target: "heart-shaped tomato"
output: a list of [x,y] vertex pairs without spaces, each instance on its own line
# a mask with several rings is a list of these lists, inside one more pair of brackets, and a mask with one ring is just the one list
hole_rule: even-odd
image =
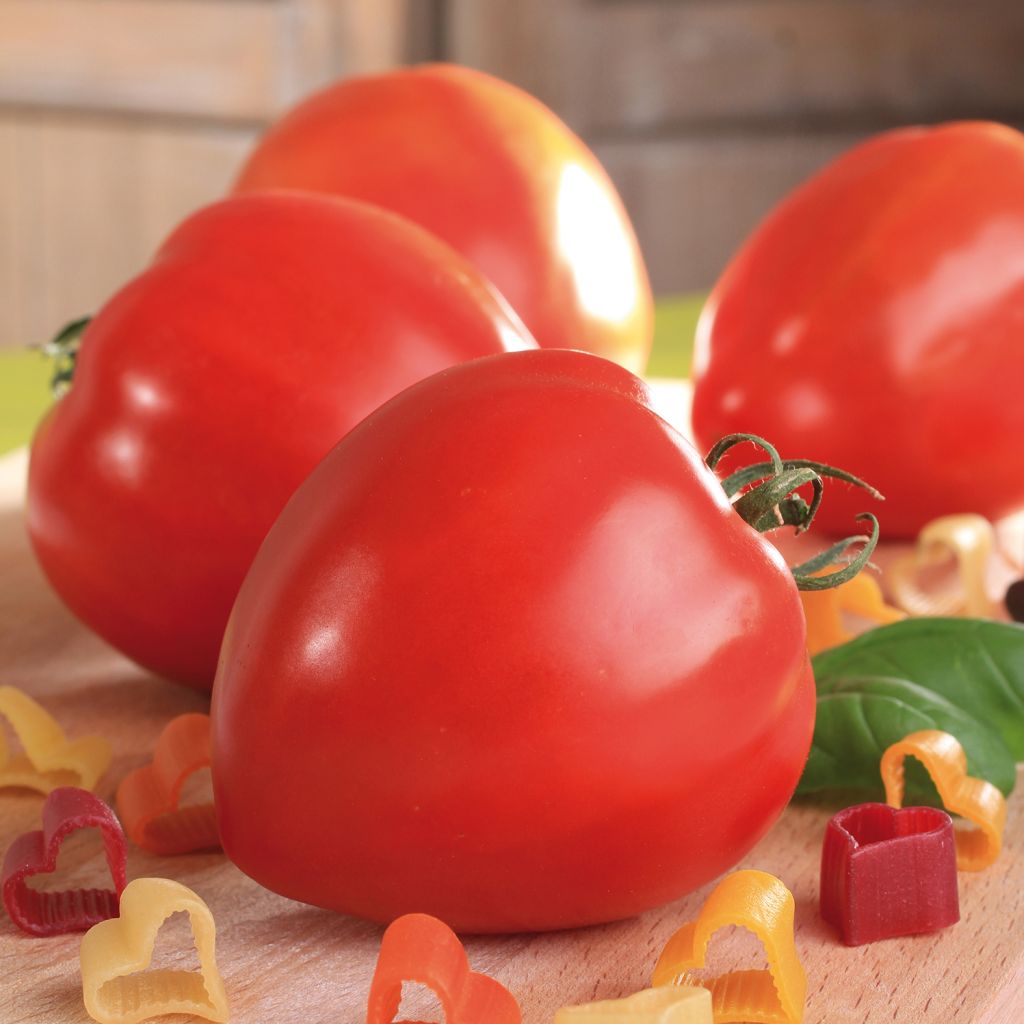
[[474,268],[437,239],[405,220],[354,200],[284,193],[224,200],[189,217],[164,243],[151,266],[114,296],[89,324],[83,335],[72,387],[44,419],[32,444],[27,523],[36,554],[54,587],[83,622],[140,664],[181,682],[209,690],[231,604],[261,541],[294,489],[342,436],[371,410],[410,384],[457,361],[534,344],[507,306]]
[[630,221],[610,179],[591,151],[544,104],[512,85],[471,68],[433,64],[344,79],[303,101],[267,131],[242,170],[236,190],[301,189],[353,197],[402,214],[436,234],[479,268],[501,290],[541,346],[579,348],[614,359],[638,373],[644,369],[651,344],[654,309],[645,267]]
[[583,353],[540,350],[489,357],[441,373],[403,392],[351,431],[303,484],[272,529],[242,588],[226,634],[212,708],[214,789],[224,848],[242,869],[270,888],[297,899],[383,921],[415,909],[467,931],[549,929],[620,918],[671,899],[713,878],[741,858],[783,810],[801,772],[812,733],[814,695],[797,587],[777,552],[736,514],[697,452],[650,409],[644,383],[612,363]]
[[[1020,396],[1024,368],[1024,135],[1000,124],[966,123],[885,133],[850,151],[792,193],[747,240],[718,282],[702,318],[695,357],[694,432],[703,445],[733,430],[762,434],[790,456],[822,459],[870,481],[888,500],[878,511],[883,538],[914,536],[929,520],[952,513],[977,512],[992,520],[1024,506],[1024,403]],[[818,522],[834,532],[847,532],[857,499],[834,486]]]

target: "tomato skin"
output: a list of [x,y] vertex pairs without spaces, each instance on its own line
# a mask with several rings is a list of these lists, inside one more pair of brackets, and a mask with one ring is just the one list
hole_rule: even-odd
[[648,408],[644,384],[612,363],[583,353],[545,350],[488,357],[443,372],[403,392],[353,430],[305,481],[274,526],[243,584],[225,637],[212,704],[213,777],[222,841],[234,863],[262,884],[289,897],[382,922],[414,909],[438,916],[460,931],[491,932],[562,928],[626,917],[690,891],[735,864],[779,816],[797,783],[810,745],[815,702],[800,602],[791,576],[777,551],[736,516],[696,451]]
[[86,329],[72,387],[43,421],[32,444],[27,521],[35,551],[52,584],[79,618],[132,659],[162,675],[201,688],[211,688],[220,643],[233,600],[259,544],[290,495],[321,457],[361,418],[405,386],[457,361],[533,344],[519,321],[476,271],[449,248],[408,222],[356,201],[285,193],[225,200],[192,216],[169,237],[149,268],[110,300]]
[[[1024,505],[1024,406],[1019,397],[1024,357],[1024,136],[1009,127],[983,123],[955,123],[932,129],[906,129],[882,134],[849,151],[787,197],[748,239],[719,280],[701,320],[695,363],[694,432],[703,445],[730,431],[748,431],[768,437],[782,451],[839,465],[869,481],[887,497],[877,510],[884,538],[911,537],[930,519],[950,513],[978,512],[994,520]],[[850,532],[853,514],[864,508],[863,498],[832,485],[818,522],[833,533]]]
[[632,226],[610,179],[588,148],[542,103],[510,84],[466,67],[429,65],[341,81],[304,101],[270,129],[248,160],[235,186],[240,192],[285,186],[351,196],[394,210],[436,233],[480,268],[504,294],[541,346],[583,349],[614,359],[638,373],[645,367],[653,334],[653,307],[647,275]]

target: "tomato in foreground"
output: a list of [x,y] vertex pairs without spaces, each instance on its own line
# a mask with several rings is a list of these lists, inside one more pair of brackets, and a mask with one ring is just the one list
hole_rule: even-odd
[[416,226],[363,203],[317,196],[280,194],[227,200],[193,215],[170,236],[146,271],[121,289],[89,324],[83,337],[71,389],[42,421],[32,445],[27,520],[35,551],[51,583],[79,618],[138,663],[172,679],[209,689],[230,607],[259,544],[294,490],[323,455],[360,419],[411,382],[465,359],[533,344],[520,323],[482,277],[456,253]]
[[235,186],[239,192],[284,187],[348,195],[394,210],[434,232],[474,263],[504,294],[541,346],[576,348],[596,352],[640,372],[646,364],[653,332],[653,306],[645,268],[629,219],[606,172],[585,145],[543,104],[514,86],[477,71],[451,65],[430,65],[346,79],[305,100],[269,130],[249,159]]
[[309,476],[271,530],[242,587],[227,630],[212,701],[213,777],[223,846],[238,866],[264,886],[295,899],[383,922],[413,910],[436,915],[461,932],[495,932],[562,928],[622,918],[677,897],[731,868],[777,819],[796,785],[809,749],[815,708],[803,616],[794,580],[776,550],[738,516],[696,451],[650,409],[644,383],[613,363],[584,353],[544,350],[487,357],[444,371],[404,391],[356,427]]
[[[928,129],[908,129],[885,133],[851,150],[788,196],[747,240],[718,282],[700,323],[695,361],[694,433],[703,445],[732,430],[761,434],[792,455],[809,453],[871,481],[887,498],[878,515],[886,538],[913,536],[928,520],[951,513],[978,512],[993,520],[1024,506],[1024,403],[1020,398],[1024,363],[1024,136],[1009,127],[982,123],[959,123]],[[857,500],[834,487],[817,521],[833,531],[843,529]]]

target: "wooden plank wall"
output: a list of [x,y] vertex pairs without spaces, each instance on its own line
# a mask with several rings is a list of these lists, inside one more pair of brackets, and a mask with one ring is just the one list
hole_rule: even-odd
[[1024,2],[1018,0],[516,0],[446,0],[446,57],[499,73],[535,93],[555,109],[590,143],[616,180],[636,224],[657,292],[710,287],[736,246],[780,196],[829,159],[869,133],[902,124],[977,117],[1024,123]]
[[176,120],[135,123],[134,119],[79,112],[19,110],[0,112],[0,309],[0,337],[10,345],[47,341],[68,319],[92,312],[119,285],[145,265],[161,238],[189,211],[213,199],[225,189],[254,135],[249,128],[186,123]]
[[48,339],[65,321],[96,309],[113,290],[144,266],[158,243],[186,213],[223,195],[260,128],[297,98],[338,74],[374,70],[399,63],[405,58],[405,0],[352,3],[333,0],[0,0],[0,345],[19,345]]

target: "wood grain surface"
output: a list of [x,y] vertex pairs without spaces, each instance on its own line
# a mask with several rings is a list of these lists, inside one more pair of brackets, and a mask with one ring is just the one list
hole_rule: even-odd
[[[847,949],[817,915],[817,878],[820,843],[829,808],[816,805],[793,806],[743,863],[781,876],[797,897],[796,943],[809,977],[806,1024],[1019,1024],[1024,1015],[1024,799],[1019,791],[1010,800],[1005,853],[989,871],[960,875],[962,921],[943,933]],[[245,1024],[358,1024],[365,1019],[365,1003],[381,934],[380,927],[291,902],[263,890],[216,853],[159,859],[131,848],[128,877],[165,876],[180,880],[206,899],[218,924],[218,959],[230,999],[232,1021]],[[146,675],[87,632],[63,609],[35,566],[25,538],[19,506],[24,457],[18,454],[0,463],[0,681],[19,686],[40,700],[76,736],[98,731],[113,740],[116,758],[97,791],[109,801],[123,774],[145,762],[161,727],[175,714],[205,709],[204,697]],[[707,889],[630,921],[563,933],[467,939],[471,965],[503,981],[520,1000],[525,1024],[548,1024],[561,1004],[624,996],[646,986],[657,954],[674,929],[696,915]],[[20,934],[5,916],[0,922],[0,1023],[58,1024],[85,1021],[78,965],[79,936],[35,939]],[[39,826],[40,796],[25,791],[0,791],[0,841],[5,846],[16,835]],[[715,972],[762,962],[747,932],[720,932],[709,949],[709,970]],[[103,862],[84,837],[63,855],[59,867],[74,884],[103,884]],[[181,921],[170,921],[158,939],[154,963],[188,966],[197,960]],[[412,990],[399,1017],[440,1020],[439,1010],[425,992]]]

